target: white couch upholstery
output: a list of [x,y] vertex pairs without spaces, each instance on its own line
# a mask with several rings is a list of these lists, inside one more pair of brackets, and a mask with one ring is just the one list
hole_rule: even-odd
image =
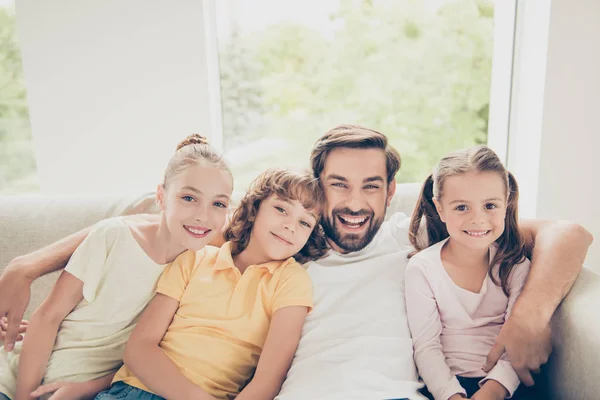
[[[571,292],[557,311],[552,321],[554,350],[549,362],[544,368],[537,385],[540,399],[577,399],[588,400],[600,398],[600,315],[597,310],[600,305],[600,276],[585,267]],[[18,196],[0,197],[0,272],[14,257],[33,251],[105,218],[120,215],[144,212],[156,212],[153,194],[141,196],[101,197],[47,196]],[[411,214],[418,194],[419,186],[412,184],[401,184],[398,189],[391,208]],[[31,301],[27,315],[42,301],[57,278],[57,274],[51,274],[33,283]]]

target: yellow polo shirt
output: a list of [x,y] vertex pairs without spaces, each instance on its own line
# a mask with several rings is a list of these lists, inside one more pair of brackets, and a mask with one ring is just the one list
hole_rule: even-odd
[[[215,397],[221,399],[233,399],[253,375],[266,338],[273,312],[287,306],[305,306],[312,309],[312,283],[306,270],[293,259],[249,266],[242,275],[234,265],[229,242],[219,248],[208,246],[197,252],[188,251],[182,254],[165,270],[158,283],[156,291],[179,301],[179,307],[160,345],[187,378]],[[120,381],[150,392],[124,365],[116,375],[113,382]]]

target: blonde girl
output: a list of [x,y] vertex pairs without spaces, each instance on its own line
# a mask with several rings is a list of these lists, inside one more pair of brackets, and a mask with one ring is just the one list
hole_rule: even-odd
[[222,159],[200,135],[192,135],[182,142],[169,162],[164,178],[157,191],[157,200],[161,210],[159,215],[107,219],[96,224],[74,254],[49,295],[32,316],[20,352],[4,353],[3,358],[7,365],[0,376],[0,390],[6,397],[23,400],[46,395],[53,399],[93,398],[95,394],[109,386],[114,374],[121,365],[126,342],[141,312],[154,293],[156,283],[166,266],[185,250],[199,250],[220,233],[225,222],[232,189],[232,175]]

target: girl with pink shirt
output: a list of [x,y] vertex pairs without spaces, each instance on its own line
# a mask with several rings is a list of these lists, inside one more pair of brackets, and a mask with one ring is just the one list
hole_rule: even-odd
[[[529,270],[529,261],[525,256],[524,242],[518,230],[518,187],[513,175],[507,171],[495,153],[486,146],[477,146],[469,149],[449,154],[440,161],[433,174],[425,180],[410,226],[410,239],[416,250],[406,269],[406,299],[408,319],[413,339],[414,357],[420,375],[435,400],[453,400],[469,398],[478,400],[516,398],[523,395],[518,376],[504,355],[489,372],[483,370],[488,355],[524,284]],[[417,233],[422,226],[426,227],[426,238]]]

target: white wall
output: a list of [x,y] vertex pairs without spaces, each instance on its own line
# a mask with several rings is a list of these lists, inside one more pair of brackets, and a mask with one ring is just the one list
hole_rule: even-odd
[[543,137],[541,145],[540,169],[537,214],[539,218],[568,218],[582,223],[597,238],[588,255],[588,263],[600,270],[600,169],[597,164],[600,157],[600,135],[598,119],[600,115],[600,2],[596,0],[553,0],[551,13],[543,126]]
[[152,0],[58,0],[50,1],[16,0],[18,32],[21,46],[38,170],[42,193],[80,193],[137,192],[154,189],[160,180],[168,159],[181,139],[190,133],[196,132],[208,135],[210,128],[202,0]]
[[519,11],[524,35],[518,35],[517,51],[513,97],[514,111],[509,153],[509,167],[515,171],[522,190],[522,207],[525,215],[545,219],[568,219],[582,223],[596,238],[589,252],[586,264],[600,271],[600,180],[598,164],[600,157],[600,139],[598,119],[600,112],[600,1],[593,0],[531,0]]

